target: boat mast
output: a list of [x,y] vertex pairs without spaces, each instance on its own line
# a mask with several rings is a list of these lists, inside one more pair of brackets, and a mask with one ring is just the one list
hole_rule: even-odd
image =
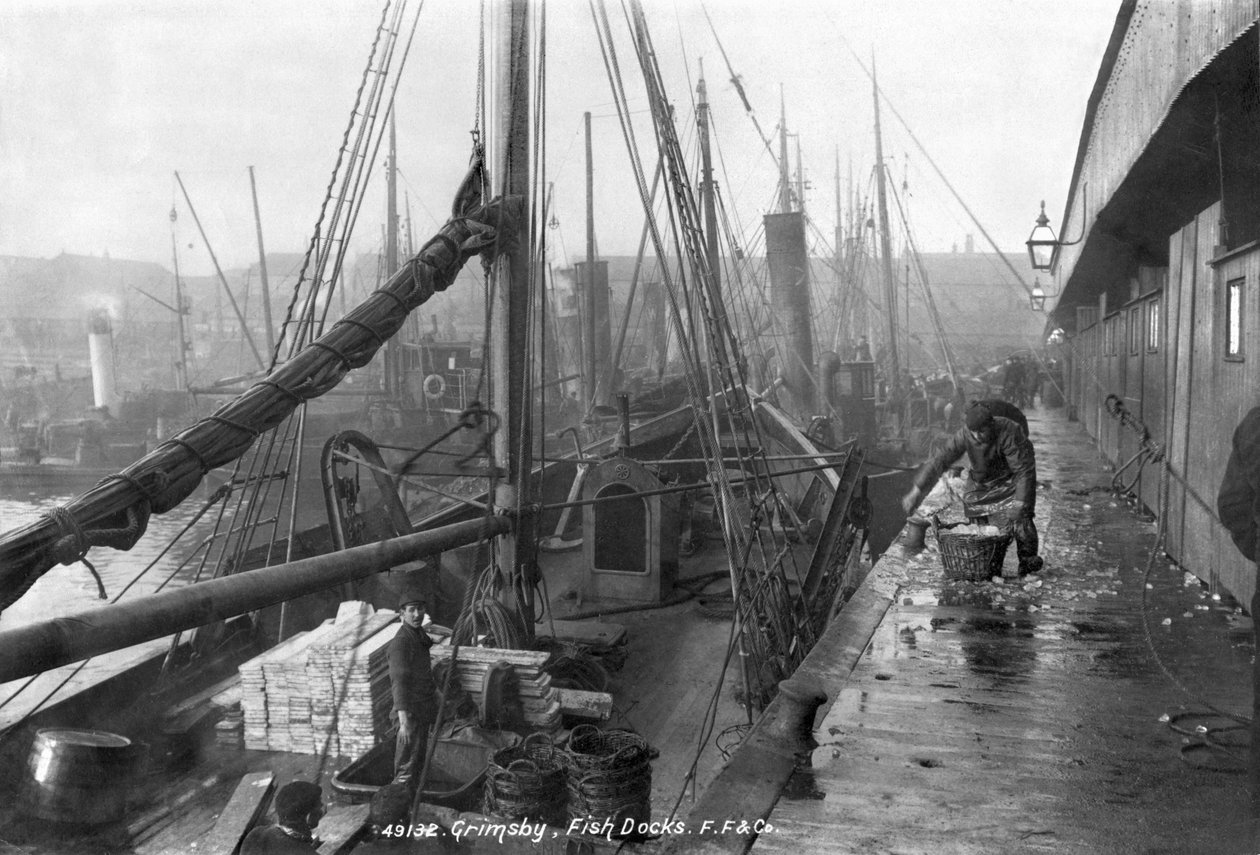
[[697,118],[702,166],[701,195],[705,220],[706,243],[709,260],[709,269],[712,292],[715,300],[719,299],[721,280],[719,245],[719,237],[716,212],[716,189],[713,177],[710,140],[709,105],[707,99],[707,89],[701,60],[699,81],[697,87]]
[[840,164],[838,146],[835,151],[834,181],[835,203],[835,215],[836,219],[833,238],[834,242],[834,259],[837,271],[841,271],[844,258],[844,244],[845,236],[843,224],[843,203],[840,176]]
[[[387,282],[399,268],[397,193],[397,168],[396,123],[395,114],[391,109],[389,114],[390,124],[389,151],[387,173],[387,203],[385,233],[385,277]],[[399,365],[399,344],[395,335],[386,342],[384,352],[384,390],[389,401],[398,401],[400,388]]]
[[[171,234],[177,331],[179,346],[179,353],[175,363],[176,384],[182,392],[189,392],[188,366],[187,361],[192,348],[188,341],[185,319],[187,311],[179,269],[176,239],[174,227]],[[178,216],[173,206],[170,214],[172,225]]]
[[901,388],[901,374],[899,361],[896,301],[896,286],[891,251],[886,183],[879,108],[879,92],[874,73],[874,62],[872,62],[872,73],[875,125],[877,194],[885,302],[888,325],[887,350],[890,370],[889,387],[894,397],[899,395]]
[[[528,487],[532,455],[531,419],[532,401],[527,389],[532,361],[525,357],[529,343],[531,252],[528,237],[528,217],[522,216],[517,225],[519,234],[499,236],[510,251],[502,253],[495,262],[490,350],[491,356],[492,408],[502,420],[493,440],[493,464],[501,474],[493,499],[496,510],[516,514],[530,499]],[[494,163],[499,195],[524,198],[524,213],[530,210],[530,56],[527,0],[511,0],[502,7],[505,18],[500,29],[495,67],[499,70]],[[499,539],[498,570],[510,583],[507,593],[509,607],[521,606],[532,614],[532,586],[525,582],[525,572],[534,564],[531,552],[535,539],[528,525],[519,523],[513,533]],[[521,621],[532,637],[532,618]]]
[[250,180],[259,256],[260,275],[266,340],[268,354],[274,359],[276,345],[267,267],[256,188],[254,168],[251,164],[248,168]]
[[800,137],[799,133],[795,135],[796,161],[796,194],[798,209],[804,212],[805,189],[805,182],[803,176],[803,163],[801,154]]
[[586,257],[584,276],[580,278],[584,286],[585,299],[581,302],[584,309],[583,326],[585,342],[584,354],[585,358],[584,373],[585,398],[584,406],[588,414],[597,402],[597,385],[598,357],[596,351],[596,284],[593,197],[593,152],[591,122],[592,116],[590,112],[584,112],[585,147]]
[[268,364],[261,355],[251,335],[248,322],[236,300],[218,262],[187,191],[177,170],[174,175],[206,248],[223,289],[240,324],[243,337],[249,346],[260,368],[265,372],[268,368]]
[[779,213],[788,213],[792,212],[791,189],[787,143],[785,98],[781,87],[780,151],[779,158],[780,176],[779,180],[780,194],[780,200]]

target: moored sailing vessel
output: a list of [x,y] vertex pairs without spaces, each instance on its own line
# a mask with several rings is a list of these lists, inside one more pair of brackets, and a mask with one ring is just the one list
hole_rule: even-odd
[[[642,65],[680,246],[677,275],[664,281],[686,381],[687,405],[634,425],[625,399],[614,435],[559,460],[536,452],[534,407],[545,408],[545,378],[530,355],[545,353],[529,322],[538,318],[536,227],[546,209],[530,194],[528,115],[533,17],[522,1],[506,5],[497,86],[511,109],[488,137],[494,156],[476,150],[447,224],[366,301],[327,328],[317,274],[289,319],[290,355],[249,390],[134,464],[40,520],[0,537],[0,600],[10,605],[51,565],[83,560],[94,547],[130,548],[149,520],[191,497],[207,471],[237,461],[236,476],[205,503],[223,522],[203,551],[213,577],[176,591],[1,633],[0,680],[10,681],[105,651],[174,634],[169,652],[9,731],[8,757],[65,757],[84,746],[121,752],[100,788],[121,781],[132,793],[94,821],[90,841],[140,852],[187,831],[192,808],[146,823],[179,766],[236,689],[248,741],[252,676],[304,645],[350,667],[397,626],[385,612],[400,573],[420,573],[433,588],[434,620],[451,625],[446,646],[460,683],[480,693],[475,716],[482,728],[545,733],[549,745],[583,719],[635,730],[653,752],[651,800],[594,819],[670,820],[679,816],[687,786],[705,786],[721,761],[700,751],[716,733],[745,731],[807,654],[858,581],[869,507],[859,446],[828,437],[841,450],[827,451],[793,418],[749,386],[743,346],[726,320],[714,243],[708,243],[641,8],[633,7],[632,36]],[[462,476],[464,489],[428,487],[447,500],[439,509],[408,507],[395,481],[440,458],[440,445],[387,450],[367,436],[329,436],[323,490],[329,520],[317,529],[297,529],[292,472],[300,472],[307,402],[331,389],[350,370],[366,365],[428,298],[450,286],[460,268],[479,254],[490,269],[487,403],[469,402],[457,427],[478,437],[475,453],[459,455],[444,474]],[[300,716],[278,682],[263,686],[265,725],[302,726],[320,760],[282,758],[263,734],[268,756],[208,752],[217,765],[245,773],[254,761],[319,777],[352,742],[325,721],[321,741],[313,704]],[[21,813],[6,827],[30,849],[64,845],[64,837],[45,837],[29,817],[74,825],[74,801],[59,798],[71,775],[47,775],[35,760],[21,780]],[[805,255],[799,212],[783,211],[782,271],[771,288],[800,287]],[[811,353],[793,347],[781,383],[803,415],[816,408]],[[536,544],[580,509],[582,551],[539,556]],[[589,680],[559,695],[559,653],[580,652]],[[157,719],[165,743],[147,759],[150,781],[135,783],[138,755],[128,749],[151,732]],[[372,79],[363,116],[392,110],[388,87]],[[401,17],[382,23],[382,57],[393,57]],[[326,695],[341,697],[351,675],[332,668]],[[523,660],[514,678],[491,678],[492,665]],[[667,258],[665,234],[651,229],[659,259]],[[216,822],[208,833],[218,845],[231,829]],[[357,713],[335,702],[342,724]],[[682,606],[694,597],[709,614]],[[526,655],[542,643],[542,660]]]

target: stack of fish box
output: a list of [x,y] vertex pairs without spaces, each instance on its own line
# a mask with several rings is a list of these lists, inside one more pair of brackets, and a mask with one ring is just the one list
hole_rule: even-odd
[[[554,731],[560,728],[562,722],[560,694],[551,684],[551,677],[541,670],[549,657],[547,652],[477,647],[460,647],[456,661],[456,670],[461,686],[481,704],[487,672],[498,662],[507,662],[516,674],[524,719],[527,725],[538,730]],[[434,663],[450,660],[452,648],[444,645],[431,648],[431,658]]]
[[[388,645],[397,632],[398,624],[393,622],[393,613],[379,613],[364,623],[363,633],[339,638],[313,647],[307,661],[307,680],[313,693],[312,726],[321,742],[328,739],[331,752],[344,756],[356,756],[367,751],[386,736],[390,726],[389,716],[392,704],[391,686],[388,671]],[[381,615],[388,615],[390,620],[383,620]]]
[[[330,680],[328,663],[334,651],[346,651],[374,635],[397,618],[393,612],[384,611],[376,614],[349,614],[339,618],[339,622],[326,621],[314,630],[296,635],[240,666],[245,747],[250,749],[277,750],[301,753],[337,752],[337,697]],[[312,671],[310,662],[322,663]]]
[[[289,655],[295,655],[311,643],[312,637],[333,628],[333,620],[328,620],[314,630],[297,634],[256,657],[242,664],[238,669],[241,679],[241,705],[244,724],[244,744],[246,749],[263,750],[289,750],[287,729],[289,713],[288,694],[280,689],[281,672],[277,664]],[[286,743],[284,748],[279,747],[282,740]]]

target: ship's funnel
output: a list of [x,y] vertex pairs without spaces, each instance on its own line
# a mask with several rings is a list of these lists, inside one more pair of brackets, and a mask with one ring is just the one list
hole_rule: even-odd
[[816,411],[815,385],[811,370],[814,364],[811,322],[809,266],[802,213],[798,212],[771,214],[764,216],[766,251],[771,283],[770,288],[771,305],[774,315],[780,373],[790,399],[790,411],[799,418],[807,418]]
[[116,383],[112,330],[108,312],[103,309],[92,310],[89,319],[89,351],[93,385],[94,405],[99,408],[106,407],[113,416],[118,414],[119,399]]

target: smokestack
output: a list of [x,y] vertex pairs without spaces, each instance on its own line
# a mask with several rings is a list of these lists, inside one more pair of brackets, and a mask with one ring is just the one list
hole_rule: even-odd
[[89,319],[89,349],[95,407],[108,407],[111,415],[118,416],[118,396],[116,387],[115,368],[111,325],[108,313],[105,309],[92,310]]
[[965,253],[970,254],[974,252],[974,236],[971,234],[967,234],[965,240]]

